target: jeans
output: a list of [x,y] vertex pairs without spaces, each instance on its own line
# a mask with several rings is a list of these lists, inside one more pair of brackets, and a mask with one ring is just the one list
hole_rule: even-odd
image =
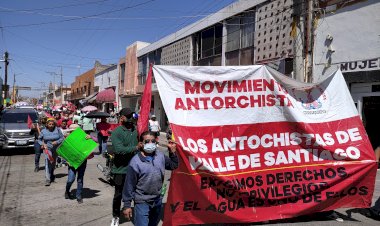
[[125,181],[126,174],[115,174],[114,177],[115,187],[115,191],[113,199],[113,217],[119,217],[120,215],[120,211],[122,196],[123,189]]
[[66,192],[69,193],[72,185],[75,180],[76,175],[78,172],[77,179],[77,188],[76,195],[77,199],[81,199],[82,195],[83,183],[83,179],[86,168],[87,162],[87,160],[85,160],[76,170],[72,166],[68,167],[68,176],[66,186]]
[[371,208],[372,212],[376,213],[375,214],[380,216],[380,196],[376,201],[374,206],[372,207]]
[[49,149],[49,153],[50,151],[52,155],[54,160],[52,161],[54,162],[50,162],[47,155],[45,153],[45,173],[46,181],[48,181],[53,182],[55,178],[54,173],[55,166],[56,164],[57,154],[54,150],[52,153]]
[[100,154],[106,152],[107,150],[107,146],[108,136],[102,136],[99,132],[98,134],[99,150],[99,152]]
[[41,146],[36,140],[34,144],[35,156],[35,168],[39,168],[39,164],[40,158],[42,151]]
[[162,199],[160,196],[157,200],[152,203],[136,203],[134,209],[134,225],[143,226],[157,226],[160,220],[161,211],[162,205]]

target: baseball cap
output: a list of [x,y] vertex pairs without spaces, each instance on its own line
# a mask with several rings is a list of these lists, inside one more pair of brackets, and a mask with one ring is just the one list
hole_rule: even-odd
[[119,113],[120,116],[128,116],[132,113],[134,112],[129,108],[122,108]]

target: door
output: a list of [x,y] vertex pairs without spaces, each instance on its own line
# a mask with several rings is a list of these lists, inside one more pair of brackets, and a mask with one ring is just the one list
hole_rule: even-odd
[[372,146],[374,149],[380,145],[380,96],[364,96],[363,99],[363,112],[362,110],[363,116],[363,121]]

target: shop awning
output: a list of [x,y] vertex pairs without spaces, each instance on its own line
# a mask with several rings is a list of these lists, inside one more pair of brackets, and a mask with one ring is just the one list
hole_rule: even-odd
[[96,99],[97,94],[98,96],[98,92],[96,92],[83,99],[79,101],[82,105],[89,103],[91,103],[95,101]]
[[116,95],[114,89],[111,87],[101,91],[100,91],[96,97],[96,101],[99,103],[112,102],[114,102],[116,98]]

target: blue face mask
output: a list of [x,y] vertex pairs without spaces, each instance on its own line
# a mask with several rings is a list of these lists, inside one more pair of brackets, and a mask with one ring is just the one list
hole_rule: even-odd
[[154,152],[154,150],[155,152],[157,147],[155,143],[146,143],[148,144],[144,144],[144,152],[145,152],[149,154]]

